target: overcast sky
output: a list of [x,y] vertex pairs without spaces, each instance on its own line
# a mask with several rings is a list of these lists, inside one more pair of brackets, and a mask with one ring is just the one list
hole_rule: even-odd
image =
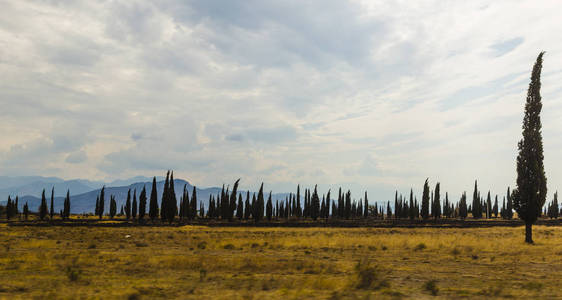
[[267,190],[292,191],[298,182],[305,185],[318,183],[323,191],[340,186],[351,188],[357,198],[366,188],[377,201],[391,199],[395,189],[407,194],[411,186],[419,194],[426,177],[433,186],[438,180],[455,201],[465,189],[470,193],[477,178],[482,189],[503,195],[508,185],[515,185],[516,144],[521,137],[522,112],[532,66],[540,50],[546,50],[542,77],[544,153],[550,200],[562,181],[562,4],[558,1],[364,1],[182,1],[22,1],[0,0],[0,175],[39,175],[104,180],[144,175],[163,175],[167,168],[198,186],[215,186],[241,178],[242,187],[254,189],[264,180]]

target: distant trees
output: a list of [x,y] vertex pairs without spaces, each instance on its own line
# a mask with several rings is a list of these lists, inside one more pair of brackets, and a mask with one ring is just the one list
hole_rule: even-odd
[[69,219],[70,217],[70,209],[71,207],[69,190],[67,190],[67,193],[64,201],[63,208],[63,218],[65,219]]
[[101,220],[103,216],[104,212],[105,194],[105,186],[103,186],[100,192],[99,198],[97,202],[97,206],[96,215],[98,215],[99,219]]
[[48,213],[48,211],[45,194],[45,190],[44,188],[42,192],[42,196],[41,203],[39,209],[39,214],[40,220],[44,220]]
[[533,243],[532,236],[532,225],[540,215],[542,207],[546,199],[547,187],[546,185],[547,181],[544,170],[543,158],[544,160],[542,142],[540,113],[542,109],[542,105],[540,91],[541,84],[540,80],[542,65],[543,51],[538,56],[532,71],[531,81],[529,85],[525,107],[525,112],[522,129],[522,138],[518,144],[517,169],[517,187],[512,191],[513,207],[517,212],[519,218],[525,221],[526,227],[525,242],[529,243]]
[[53,220],[54,214],[54,186],[52,189],[51,195],[50,208],[49,213],[50,211],[50,220]]
[[429,193],[430,193],[429,189],[429,185],[428,180],[427,178],[424,184],[422,197],[421,216],[424,220],[429,218],[429,213],[430,197]]
[[117,212],[117,204],[114,196],[112,194],[110,197],[110,218],[114,218]]
[[557,192],[555,192],[554,195],[554,197],[550,204],[548,208],[548,212],[547,214],[549,218],[554,219],[558,218],[560,212],[559,210],[559,206],[557,198]]
[[140,194],[139,199],[139,207],[138,216],[140,221],[144,220],[144,219],[146,212],[147,197],[146,192],[146,188],[144,185],[143,188]]
[[153,223],[158,216],[159,214],[158,208],[157,195],[157,188],[156,177],[153,177],[153,180],[151,192],[149,207],[149,217]]
[[127,197],[124,209],[125,211],[126,219],[129,220],[131,216],[131,191],[129,188],[127,195]]
[[459,202],[458,209],[459,213],[459,217],[464,220],[468,216],[468,212],[466,198],[466,192],[463,192],[463,193]]
[[131,212],[132,219],[135,220],[137,216],[137,203],[136,192],[136,188],[133,193],[133,198]]

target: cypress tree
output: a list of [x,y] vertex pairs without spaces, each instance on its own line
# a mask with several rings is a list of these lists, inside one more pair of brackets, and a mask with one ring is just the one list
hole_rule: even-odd
[[28,205],[27,201],[23,207],[23,212],[25,220],[28,220],[29,210]]
[[139,199],[139,210],[138,212],[139,220],[143,220],[145,216],[146,212],[147,197],[146,192],[146,188],[144,185],[143,188],[140,194]]
[[506,213],[506,217],[509,221],[510,220],[513,218],[513,203],[510,191],[510,189],[508,186],[507,192],[507,196]]
[[428,219],[429,217],[430,196],[430,195],[428,179],[429,178],[427,178],[424,184],[422,197],[421,216],[424,220]]
[[495,200],[492,210],[495,218],[499,217],[498,216],[498,197],[496,194],[495,199]]
[[368,210],[369,204],[367,196],[367,191],[365,191],[364,206],[364,213],[363,213],[365,218],[367,218],[369,216],[369,212]]
[[167,215],[169,211],[168,205],[169,201],[168,197],[169,195],[169,179],[170,171],[168,170],[166,177],[162,195],[161,203],[160,208],[160,217],[162,222],[166,221],[168,219]]
[[268,221],[271,221],[273,213],[272,208],[273,210],[272,201],[272,192],[270,191],[266,206],[266,216]]
[[67,219],[70,217],[70,199],[69,190],[67,190],[66,199],[65,197],[63,212],[64,218]]
[[39,212],[40,220],[44,220],[48,213],[48,211],[45,194],[45,189],[43,189],[42,194],[42,198],[41,203],[39,208]]
[[541,84],[540,80],[542,65],[543,51],[538,56],[533,69],[525,106],[525,115],[523,120],[522,133],[522,138],[518,144],[519,153],[517,159],[517,188],[513,190],[512,194],[513,202],[513,207],[517,211],[519,218],[525,221],[526,227],[525,242],[529,243],[533,243],[532,236],[532,224],[537,220],[546,199],[547,187],[547,181],[544,170],[543,159],[544,159],[543,150],[540,113],[542,109],[542,105],[540,92]]
[[415,210],[414,198],[413,193],[413,189],[411,189],[409,200],[409,210],[408,215],[411,220],[413,220],[414,219],[416,215]]
[[101,220],[104,212],[104,198],[105,186],[103,186],[100,193],[99,205],[98,209],[99,207],[98,215],[100,220]]
[[475,183],[473,195],[472,210],[472,214],[473,218],[478,219],[482,217],[482,211],[481,207],[480,198],[477,185],[477,181],[475,179]]
[[110,198],[110,217],[112,220],[115,216],[117,212],[117,205],[115,199],[113,195],[111,195]]
[[52,187],[51,199],[50,204],[50,211],[49,209],[50,215],[50,220],[53,220],[54,216],[54,187]]
[[202,201],[200,203],[200,211],[199,215],[202,219],[204,217],[205,213],[204,209],[204,205]]
[[125,208],[126,219],[129,220],[131,216],[131,191],[129,188],[126,201]]
[[315,185],[314,191],[311,198],[311,215],[312,219],[316,221],[319,216],[320,206],[320,200],[317,191],[317,185]]
[[241,193],[239,193],[238,202],[236,210],[236,219],[237,217],[241,221],[244,216],[243,205],[243,201]]
[[440,183],[438,182],[437,181],[434,193],[434,200],[432,210],[432,214],[435,220],[441,217],[441,212],[440,193]]
[[191,208],[190,209],[191,215],[191,219],[195,219],[197,210],[197,190],[196,186],[193,186],[192,193],[191,201],[190,204]]
[[12,202],[11,197],[9,194],[6,206],[6,216],[7,220],[10,220],[12,216],[13,209],[12,208]]
[[555,219],[559,217],[559,206],[557,198],[557,190],[554,194],[553,205],[553,218]]
[[348,219],[351,217],[351,193],[349,189],[345,195],[345,218]]
[[153,223],[158,216],[159,212],[158,212],[157,191],[157,186],[156,179],[157,178],[153,177],[153,180],[151,193],[149,207],[149,217]]
[[167,198],[168,202],[166,206],[167,209],[166,216],[169,223],[173,222],[174,219],[177,213],[177,201],[175,192],[173,174],[173,170],[171,173],[168,191],[168,195]]
[[463,192],[458,206],[459,214],[460,218],[463,220],[467,217],[468,213],[466,198],[466,192]]
[[487,195],[486,206],[486,218],[491,218],[492,210],[491,199],[490,190]]
[[19,197],[16,195],[15,203],[13,207],[13,215],[15,216],[19,216],[17,217],[21,218],[19,215]]
[[232,220],[234,216],[234,212],[236,208],[236,203],[238,192],[239,191],[237,191],[240,179],[237,179],[234,184],[232,192],[230,196],[229,204],[227,208],[228,214],[228,218],[230,222]]
[[259,190],[257,200],[254,206],[254,211],[253,216],[256,223],[260,221],[263,217],[263,205],[264,201],[263,190],[263,183],[262,183]]
[[135,188],[133,195],[132,207],[132,211],[131,216],[132,214],[132,219],[135,220],[137,215],[137,201],[136,194],[136,190]]
[[96,217],[99,213],[99,194],[96,198],[95,211],[95,215]]
[[390,201],[387,201],[387,219],[390,219],[392,216],[392,211],[390,205]]

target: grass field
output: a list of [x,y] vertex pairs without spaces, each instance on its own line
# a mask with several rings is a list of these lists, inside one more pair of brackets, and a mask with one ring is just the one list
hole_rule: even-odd
[[323,299],[440,298],[562,298],[562,227],[534,226],[535,245],[524,245],[524,227],[464,228],[460,229],[428,228],[238,228],[184,226],[180,227],[51,227],[11,226],[0,224],[0,299],[47,299],[51,298],[74,299],[106,298],[117,299],[189,298],[196,299],[292,299],[315,298]]

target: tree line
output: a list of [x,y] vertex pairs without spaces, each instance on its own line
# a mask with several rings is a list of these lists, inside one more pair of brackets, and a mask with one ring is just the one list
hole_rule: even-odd
[[[465,220],[470,214],[473,219],[483,219],[499,218],[510,220],[514,217],[512,194],[509,187],[500,207],[497,194],[492,202],[490,190],[484,198],[475,180],[471,204],[467,204],[466,192],[463,192],[459,200],[455,202],[450,200],[447,192],[441,198],[441,185],[438,181],[432,191],[429,184],[429,179],[425,180],[420,203],[411,188],[407,198],[395,191],[393,207],[388,200],[384,206],[376,202],[371,206],[366,192],[358,201],[352,198],[351,190],[343,191],[340,186],[336,198],[332,199],[331,189],[320,197],[316,186],[312,189],[303,189],[298,185],[295,193],[289,193],[284,200],[272,200],[272,191],[265,193],[263,182],[257,193],[248,191],[243,193],[238,191],[240,179],[236,180],[232,188],[223,186],[219,193],[210,195],[205,209],[204,201],[197,198],[197,190],[194,185],[190,191],[185,184],[178,202],[176,194],[173,171],[168,170],[159,204],[156,178],[154,176],[149,199],[145,185],[137,196],[137,190],[128,190],[125,202],[118,212],[117,201],[114,195],[109,195],[109,209],[106,205],[105,185],[96,198],[94,214],[101,220],[105,215],[112,219],[118,216],[124,216],[126,220],[173,222],[191,221],[196,219],[241,220],[256,222],[289,219],[339,219],[343,220],[370,219],[419,219],[423,220],[444,218]],[[43,189],[38,215],[41,220],[54,219],[54,189],[51,189],[50,206]],[[542,215],[551,218],[558,218],[562,213],[556,194]],[[16,195],[15,201],[8,197],[5,214],[8,220],[20,214],[18,207],[19,199]],[[63,208],[57,215],[62,219],[68,219],[70,215],[70,194],[67,190]],[[28,204],[23,205],[23,217],[27,220],[30,212]]]

